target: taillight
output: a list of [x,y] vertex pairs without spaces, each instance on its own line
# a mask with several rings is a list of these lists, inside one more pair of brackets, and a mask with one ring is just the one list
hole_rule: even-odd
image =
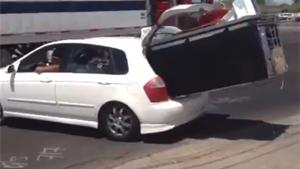
[[166,86],[163,80],[159,77],[156,77],[152,79],[144,85],[144,89],[148,97],[151,102],[158,102],[165,101],[169,99],[169,97]]

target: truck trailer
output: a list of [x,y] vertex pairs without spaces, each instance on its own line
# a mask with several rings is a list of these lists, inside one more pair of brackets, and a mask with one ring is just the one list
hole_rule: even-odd
[[37,47],[46,42],[65,39],[85,38],[103,36],[118,36],[131,35],[135,36],[139,34],[142,27],[152,25],[157,19],[166,9],[179,3],[192,3],[190,2],[171,0],[87,0],[66,0],[62,1],[58,0],[37,0],[33,1],[29,0],[0,0],[0,67],[5,66]]

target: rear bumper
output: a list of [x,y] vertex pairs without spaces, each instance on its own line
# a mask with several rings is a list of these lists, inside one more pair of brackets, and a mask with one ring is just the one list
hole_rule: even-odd
[[147,134],[167,131],[193,120],[198,117],[202,115],[205,111],[205,106],[208,100],[208,93],[197,94],[184,98],[173,100],[168,101],[157,104],[151,106],[151,108],[144,112],[145,116],[140,119],[141,123],[141,134]]

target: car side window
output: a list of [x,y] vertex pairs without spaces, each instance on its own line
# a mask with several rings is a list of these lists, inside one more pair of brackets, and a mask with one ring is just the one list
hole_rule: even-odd
[[20,66],[19,64],[18,72],[35,72],[41,74],[39,73],[50,72],[61,72],[63,68],[63,59],[64,61],[68,51],[66,46],[62,45],[53,45],[41,49],[37,51],[36,51],[21,61]]
[[[67,72],[80,73],[87,73],[110,74],[122,74],[127,73],[128,69],[127,62],[124,52],[122,56],[120,56],[121,54],[110,48],[92,45],[78,45],[73,51],[71,58],[71,60],[67,62],[66,70]],[[113,55],[116,55],[117,61],[113,58]]]
[[125,52],[121,51],[123,50],[115,49],[111,48],[112,58],[114,66],[114,73],[117,74],[126,74],[128,71],[128,64]]
[[18,72],[34,72],[35,68],[39,65],[46,64],[47,62],[47,52],[49,49],[49,47],[48,47],[41,49],[37,51],[36,51],[27,57],[23,59],[20,63],[18,70]]

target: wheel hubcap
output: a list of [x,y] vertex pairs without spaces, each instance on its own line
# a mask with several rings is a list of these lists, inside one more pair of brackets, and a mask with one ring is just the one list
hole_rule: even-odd
[[118,136],[123,136],[127,134],[130,130],[132,126],[132,118],[130,114],[126,111],[126,108],[122,107],[113,107],[111,111],[108,115],[107,123],[109,131]]

